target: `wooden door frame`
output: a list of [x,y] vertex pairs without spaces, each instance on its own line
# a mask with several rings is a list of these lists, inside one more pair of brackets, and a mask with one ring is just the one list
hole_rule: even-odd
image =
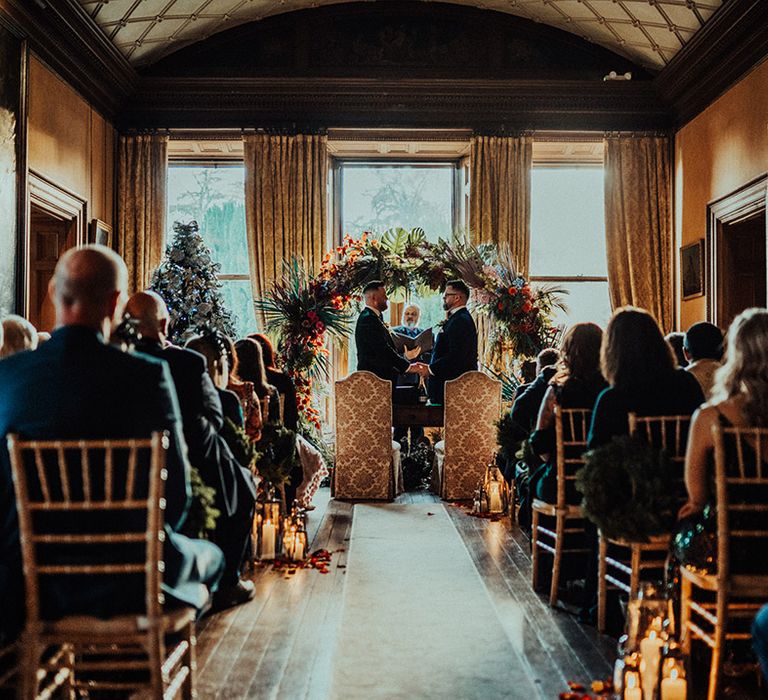
[[[31,271],[33,250],[31,236],[32,206],[58,219],[71,222],[68,240],[69,246],[79,246],[85,244],[87,237],[87,202],[75,194],[60,187],[42,175],[31,170],[28,172],[27,185],[26,228],[24,238],[26,254],[25,266],[27,271]],[[23,308],[22,314],[28,315],[30,310],[31,284],[31,275],[26,273],[24,283]]]
[[[768,249],[768,174],[764,174],[729,194],[707,204],[707,214],[706,255],[707,263],[707,319],[718,326],[723,317],[722,302],[722,288],[723,280],[720,273],[723,253],[721,240],[724,226],[741,222],[762,212],[766,212],[766,245]],[[768,268],[765,275],[768,277]]]

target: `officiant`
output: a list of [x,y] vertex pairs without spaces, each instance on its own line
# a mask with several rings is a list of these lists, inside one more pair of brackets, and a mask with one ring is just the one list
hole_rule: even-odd
[[[401,325],[396,326],[391,329],[396,336],[395,340],[397,346],[397,336],[404,336],[413,339],[424,333],[425,329],[419,326],[419,322],[421,315],[421,309],[416,303],[409,303],[404,309],[402,314]],[[397,386],[417,386],[421,380],[417,373],[412,372],[410,373],[401,373],[398,377]],[[428,347],[419,345],[421,351],[416,361],[428,364],[431,358],[431,352],[432,348],[430,342]]]

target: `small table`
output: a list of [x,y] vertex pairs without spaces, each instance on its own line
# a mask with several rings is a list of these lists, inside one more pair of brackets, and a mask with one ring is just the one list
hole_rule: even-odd
[[444,423],[444,409],[443,405],[435,404],[395,404],[393,407],[393,416],[392,423],[394,427],[443,427]]

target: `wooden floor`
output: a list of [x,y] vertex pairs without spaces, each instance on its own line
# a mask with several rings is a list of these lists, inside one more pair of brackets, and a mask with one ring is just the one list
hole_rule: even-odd
[[[311,569],[291,573],[258,566],[253,573],[257,594],[251,603],[204,618],[198,636],[198,686],[200,698],[328,698],[335,641],[342,610],[346,555],[354,506],[330,499],[327,489],[322,489],[315,498],[316,510],[309,514],[309,534],[313,542],[311,550],[323,548],[334,553],[327,575]],[[507,522],[494,522],[469,516],[460,507],[446,506],[450,516],[499,611],[513,603],[524,617],[519,644],[526,669],[539,691],[539,697],[549,700],[568,689],[568,681],[589,682],[611,676],[616,641],[598,634],[594,628],[579,624],[571,612],[550,609],[543,594],[536,594],[531,587],[531,563],[527,537]],[[403,503],[436,502],[437,498],[427,492],[405,493],[397,501]],[[503,696],[515,698],[513,690]]]

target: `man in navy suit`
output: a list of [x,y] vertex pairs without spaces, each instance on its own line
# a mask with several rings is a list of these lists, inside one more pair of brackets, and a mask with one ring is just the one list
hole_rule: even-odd
[[165,302],[157,293],[149,291],[135,293],[126,304],[126,314],[135,320],[141,337],[134,348],[138,351],[165,361],[169,367],[179,401],[184,434],[190,463],[198,469],[205,484],[216,489],[215,506],[220,512],[212,539],[225,553],[225,568],[219,589],[214,597],[214,608],[221,609],[246,602],[255,596],[255,587],[252,581],[239,578],[251,531],[256,491],[250,472],[239,464],[232,454],[221,432],[224,426],[224,415],[219,395],[207,370],[207,363],[204,356],[193,350],[172,345],[167,339],[169,315]]
[[[17,513],[5,436],[14,432],[27,439],[85,439],[147,437],[154,430],[167,430],[171,438],[166,460],[167,468],[163,589],[167,604],[183,604],[203,609],[223,570],[223,553],[211,543],[182,536],[177,532],[185,519],[191,492],[188,466],[177,397],[167,364],[146,356],[128,354],[106,344],[113,322],[120,317],[126,294],[127,270],[121,257],[104,246],[87,246],[66,252],[58,262],[49,289],[55,305],[57,329],[50,340],[35,351],[23,352],[0,361],[0,594],[3,612],[0,616],[0,640],[13,638],[23,621],[24,603]],[[128,590],[107,578],[75,586],[53,576],[42,593],[45,616],[53,619],[70,614],[86,614],[102,617],[131,612],[143,601],[144,590]]]
[[466,306],[470,290],[462,280],[452,280],[447,282],[443,297],[443,308],[448,313],[442,329],[437,336],[429,365],[418,364],[415,369],[428,379],[428,393],[430,401],[437,404],[444,404],[444,383],[448,380],[454,379],[469,371],[477,370],[477,333],[475,324]]
[[417,357],[420,349],[417,347],[401,355],[397,353],[393,338],[381,315],[388,307],[386,288],[382,281],[370,281],[364,288],[363,293],[365,307],[358,318],[355,330],[355,338],[357,354],[357,371],[371,371],[382,379],[391,381],[395,385],[399,374],[408,371],[416,371],[410,362]]

